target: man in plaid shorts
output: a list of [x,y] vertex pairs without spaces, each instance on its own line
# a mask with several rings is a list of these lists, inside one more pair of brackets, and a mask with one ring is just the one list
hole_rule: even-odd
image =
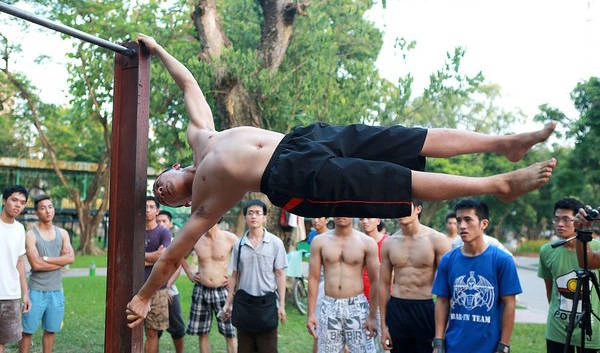
[[[210,353],[209,335],[212,324],[212,314],[222,310],[227,298],[228,267],[231,251],[238,236],[230,232],[221,230],[215,225],[193,245],[198,259],[198,267],[195,274],[183,260],[183,267],[189,279],[195,283],[193,291],[187,334],[199,335],[200,353]],[[217,315],[218,330],[226,338],[227,353],[237,353],[237,342],[235,329],[230,320],[224,321],[221,315]]]

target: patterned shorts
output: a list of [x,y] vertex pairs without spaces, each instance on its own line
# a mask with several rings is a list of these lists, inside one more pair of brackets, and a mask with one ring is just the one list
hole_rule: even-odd
[[151,299],[150,310],[147,315],[145,322],[146,327],[150,329],[159,330],[166,330],[169,326],[168,294],[168,289],[165,288],[158,291],[153,295]]
[[22,336],[21,313],[21,299],[15,299],[13,300],[0,300],[0,344],[4,344],[21,340]]
[[369,338],[365,326],[369,312],[369,305],[363,293],[354,297],[341,299],[332,298],[325,295],[321,303],[317,329],[318,341],[318,353],[336,353],[344,351],[344,345],[348,346],[350,352],[355,353],[372,353],[376,352],[375,343],[373,338]]
[[[216,314],[224,307],[227,297],[227,288],[223,287],[213,288],[204,286],[198,283],[196,283],[193,289],[188,327],[186,333],[193,335],[204,335],[209,333],[212,325],[212,312]],[[236,332],[231,320],[223,321],[217,317],[218,330],[224,337],[235,337]]]

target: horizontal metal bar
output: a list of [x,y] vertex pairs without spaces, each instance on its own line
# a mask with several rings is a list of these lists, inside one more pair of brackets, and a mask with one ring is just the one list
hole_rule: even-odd
[[45,19],[36,15],[0,1],[0,11],[12,15],[48,28],[68,35],[124,55],[129,56],[136,54],[136,51],[89,34],[65,25]]

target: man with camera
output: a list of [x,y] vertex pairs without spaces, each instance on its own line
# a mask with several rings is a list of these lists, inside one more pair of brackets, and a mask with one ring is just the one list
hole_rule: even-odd
[[[546,244],[541,247],[538,271],[538,276],[544,279],[549,306],[546,330],[547,353],[564,353],[568,335],[567,328],[574,304],[573,300],[576,289],[577,277],[577,271],[581,269],[577,254],[575,250],[582,247],[578,241],[571,240],[566,242],[563,246],[557,246],[553,247],[551,243]],[[553,223],[556,234],[563,239],[573,239],[577,233],[575,222],[580,219],[576,217],[579,210],[583,208],[583,203],[573,198],[564,198],[555,203],[554,209]],[[600,323],[596,320],[592,320],[592,336],[585,341],[585,353],[600,352]],[[577,346],[577,351],[581,352],[581,331],[579,327],[573,331],[568,352],[573,352]],[[590,302],[593,312],[600,313],[600,300],[594,290],[591,290]],[[590,243],[593,253],[597,252],[596,267],[600,267],[600,242]],[[582,315],[581,305],[577,306],[577,314]]]
[[[593,233],[597,232],[597,228],[592,229],[593,221],[600,221],[600,213],[599,209],[593,209],[589,207],[579,209],[579,210],[574,219],[574,225],[576,229],[587,231],[586,233],[578,233],[578,240],[585,240],[585,243],[589,242],[594,239]],[[589,246],[586,247],[587,251],[588,269],[595,269],[600,268],[600,252],[596,251],[591,251]],[[577,250],[578,261],[580,266],[584,267],[583,252],[583,246],[578,245],[576,250]]]

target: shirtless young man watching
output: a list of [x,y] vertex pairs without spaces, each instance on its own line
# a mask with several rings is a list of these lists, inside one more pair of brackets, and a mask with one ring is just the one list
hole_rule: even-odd
[[[443,255],[450,250],[450,243],[445,235],[420,223],[419,216],[422,211],[422,202],[413,200],[412,212],[410,216],[397,219],[401,228],[394,234],[386,239],[382,245],[379,290],[379,299],[381,318],[381,338],[383,349],[389,349],[392,353],[409,352],[413,353],[432,352],[431,344],[435,334],[434,307],[431,292],[435,274],[440,261]],[[390,287],[393,282],[392,291],[390,296]]]
[[[193,165],[183,168],[176,164],[157,178],[153,189],[160,203],[171,206],[192,205],[192,213],[172,245],[167,249],[150,277],[128,305],[128,319],[131,327],[139,325],[146,316],[149,298],[177,269],[182,258],[190,252],[199,237],[209,229],[249,191],[262,191],[273,203],[301,216],[343,216],[395,218],[410,214],[410,199],[415,198],[431,201],[451,199],[468,195],[492,194],[504,201],[511,201],[547,182],[556,164],[555,158],[511,172],[487,177],[476,178],[423,172],[426,157],[448,157],[461,154],[494,152],[502,154],[512,161],[518,161],[535,144],[546,140],[555,128],[555,121],[538,131],[514,135],[494,136],[449,129],[413,129],[396,126],[388,128],[361,125],[335,126],[320,123],[296,129],[289,135],[252,127],[237,127],[218,132],[215,128],[212,113],[199,86],[190,71],[150,37],[140,34],[137,40],[146,46],[150,53],[158,57],[183,92],[186,109],[190,119],[187,131],[188,142],[194,152]],[[338,150],[342,147],[340,155],[328,156],[327,151]],[[317,168],[294,168],[299,164]]]
[[[310,334],[317,340],[317,352],[341,352],[344,346],[348,347],[350,352],[376,352],[373,336],[377,333],[377,282],[379,267],[378,248],[374,239],[352,228],[352,218],[344,217],[334,217],[335,226],[333,230],[315,238],[311,244],[310,268],[309,273],[307,327]],[[319,312],[316,316],[318,289],[321,267],[323,265],[325,295],[319,306]],[[363,271],[365,267],[368,272],[371,289],[371,301],[370,305],[363,291]]]
[[[194,250],[198,258],[198,265],[196,273],[192,271],[186,261],[182,262],[184,270],[189,279],[195,283],[193,290],[187,334],[198,335],[199,339],[200,353],[210,353],[210,346],[209,337],[212,321],[212,315],[222,309],[227,299],[228,267],[233,246],[238,238],[235,234],[220,229],[218,225],[214,225],[205,235],[200,238],[194,246]],[[230,320],[225,320],[217,315],[217,322],[219,331],[225,338],[228,353],[237,353],[237,341],[235,335],[235,330]]]

